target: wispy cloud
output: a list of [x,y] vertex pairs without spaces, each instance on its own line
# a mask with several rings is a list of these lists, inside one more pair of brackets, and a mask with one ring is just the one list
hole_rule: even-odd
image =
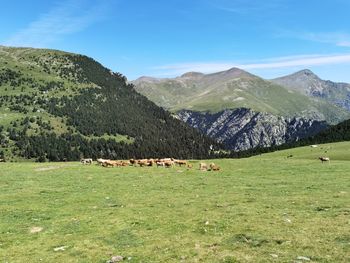
[[277,34],[277,37],[287,38],[291,38],[305,40],[309,41],[322,43],[326,43],[340,47],[350,47],[350,34],[349,34],[345,32],[295,32],[285,31]]
[[271,0],[267,1],[253,0],[248,1],[244,0],[236,0],[232,1],[223,0],[219,1],[218,1],[211,5],[215,8],[222,11],[229,12],[241,15],[251,14],[252,12],[256,13],[257,12],[270,10],[269,11],[280,9],[284,6],[281,1],[282,0]]
[[321,55],[312,54],[310,55],[301,55],[284,57],[270,58],[263,60],[258,61],[254,63],[215,62],[214,63],[208,62],[204,62],[182,63],[165,65],[154,67],[153,68],[158,76],[173,76],[182,74],[186,72],[197,71],[195,72],[209,73],[221,71],[226,70],[233,67],[236,67],[247,70],[273,69],[290,68],[300,67],[305,68],[313,66],[329,65],[336,64],[350,63],[350,54]]
[[343,47],[350,47],[350,35],[346,33],[334,32],[330,33],[306,33],[300,37],[304,37],[304,39],[310,40],[315,42],[328,43]]
[[10,46],[20,46],[41,47],[45,47],[67,35],[78,32],[83,30],[92,24],[97,22],[103,19],[105,11],[109,1],[96,2],[98,3],[93,5],[84,0],[66,0],[55,6],[46,13],[41,15],[38,19],[32,22],[25,28],[15,33],[11,36],[9,38],[4,44]]

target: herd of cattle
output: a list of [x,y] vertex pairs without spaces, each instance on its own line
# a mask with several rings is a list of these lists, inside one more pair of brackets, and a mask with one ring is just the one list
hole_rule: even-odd
[[[97,164],[103,167],[116,167],[131,166],[148,167],[152,166],[170,168],[176,166],[185,167],[189,169],[193,168],[193,164],[190,163],[186,160],[182,160],[171,158],[163,158],[161,159],[140,159],[120,160],[98,159],[96,160]],[[210,163],[209,165],[205,163],[201,162],[199,165],[199,170],[206,171],[220,171],[220,167],[214,163]],[[81,159],[81,163],[85,165],[93,164],[94,162],[92,158]]]

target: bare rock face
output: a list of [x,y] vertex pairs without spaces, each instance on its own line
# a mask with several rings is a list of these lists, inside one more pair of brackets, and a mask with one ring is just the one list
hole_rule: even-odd
[[301,118],[287,118],[266,113],[255,112],[249,109],[242,108],[231,110],[225,110],[214,114],[197,112],[186,110],[178,112],[178,117],[191,126],[198,129],[203,133],[215,139],[219,142],[224,144],[229,149],[236,151],[240,151],[258,147],[266,147],[283,144],[283,143],[296,141],[302,138],[314,135],[328,127],[326,123],[322,121],[309,120]]

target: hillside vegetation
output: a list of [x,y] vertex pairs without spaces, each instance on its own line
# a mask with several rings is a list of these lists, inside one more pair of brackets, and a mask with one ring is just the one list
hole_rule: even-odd
[[28,159],[59,161],[66,160],[76,160],[84,156],[89,157],[122,158],[156,156],[192,157],[201,158],[209,156],[209,148],[214,142],[175,118],[165,111],[134,90],[133,86],[126,83],[126,78],[120,74],[112,72],[92,59],[85,56],[58,51],[24,48],[14,48],[0,47],[0,141],[1,145],[0,158],[13,159],[23,158]]
[[[196,169],[143,167],[104,168],[96,165],[86,166],[76,163],[52,163],[48,164],[26,163],[0,163],[1,174],[0,183],[0,262],[106,262],[114,255],[122,255],[126,262],[266,262],[350,262],[349,207],[350,190],[349,179],[350,161],[349,142],[331,144],[321,145],[317,148],[306,147],[286,150],[245,159],[228,159],[214,160],[221,168],[221,172],[204,172]],[[332,159],[329,164],[321,164],[316,158],[324,154]],[[190,161],[197,168],[199,161]]]
[[336,123],[350,117],[350,113],[346,110],[322,100],[311,98],[294,90],[289,90],[281,86],[270,81],[265,80],[242,70],[235,68],[229,69],[231,70],[211,74],[191,73],[187,73],[179,77],[171,79],[159,79],[147,77],[143,77],[138,79],[133,82],[137,91],[146,96],[157,104],[172,111],[177,111],[185,109],[195,111],[216,113],[226,109],[247,108],[259,112],[265,112],[280,116],[293,117],[303,117],[307,119],[318,120],[325,120],[329,123]]

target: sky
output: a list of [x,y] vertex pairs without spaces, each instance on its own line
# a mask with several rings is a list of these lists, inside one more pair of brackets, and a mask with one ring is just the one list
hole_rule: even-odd
[[234,67],[238,67],[267,79],[289,74],[302,69],[310,69],[323,79],[350,83],[350,21],[349,16],[350,0],[166,0],[27,0],[2,1],[0,21],[1,26],[0,37],[0,45],[57,49],[87,55],[114,71],[124,74],[130,81],[142,76],[165,77],[174,77],[190,71],[209,73],[221,71]]

